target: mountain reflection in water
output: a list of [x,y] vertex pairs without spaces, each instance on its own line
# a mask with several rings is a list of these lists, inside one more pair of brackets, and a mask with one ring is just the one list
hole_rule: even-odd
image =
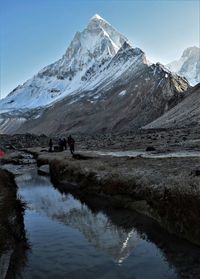
[[[49,186],[49,178],[42,176],[36,176],[33,178],[31,174],[26,174],[18,178],[18,184],[20,184],[20,190],[19,194],[28,204],[29,209],[33,210],[43,215],[46,215],[53,220],[74,228],[78,229],[91,244],[96,248],[103,251],[109,255],[110,255],[113,260],[118,263],[122,263],[124,259],[128,257],[131,252],[137,244],[138,237],[137,232],[133,229],[124,229],[113,224],[105,214],[101,212],[97,213],[93,213],[86,205],[81,203],[70,194],[62,194],[54,188]],[[34,188],[33,185],[33,180],[34,180]]]
[[158,226],[155,222],[136,213],[124,210],[117,210],[99,205],[95,198],[89,199],[85,198],[80,200],[75,198],[70,194],[61,193],[60,191],[53,187],[48,177],[42,176],[38,176],[33,170],[17,177],[17,183],[19,187],[18,194],[28,205],[25,216],[25,224],[29,240],[32,246],[32,251],[29,256],[27,267],[22,278],[72,278],[136,278],[140,279],[147,278],[183,278],[199,278],[200,270],[200,252],[198,248],[186,242],[168,234]]

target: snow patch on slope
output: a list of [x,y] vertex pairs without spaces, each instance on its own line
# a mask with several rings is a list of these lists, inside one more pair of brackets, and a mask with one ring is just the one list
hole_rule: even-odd
[[120,92],[119,95],[119,96],[123,96],[127,93],[126,90],[124,90]]

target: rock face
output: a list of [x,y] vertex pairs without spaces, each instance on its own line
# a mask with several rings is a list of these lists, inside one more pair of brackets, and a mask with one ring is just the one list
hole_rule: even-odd
[[200,48],[195,46],[193,47],[186,48],[182,55],[180,59],[172,62],[165,66],[170,70],[170,71],[175,72],[181,76],[187,78],[191,85],[195,85],[200,82]]
[[[28,121],[23,124],[18,131],[21,133],[28,131],[32,133],[40,134],[41,132],[49,135],[53,134],[72,133],[83,133],[90,134],[99,133],[122,132],[141,127],[157,118],[180,101],[184,95],[180,93],[188,87],[188,84],[180,78],[176,77],[169,73],[159,64],[150,66],[144,63],[135,62],[122,74],[118,76],[118,72],[119,68],[114,68],[121,59],[127,59],[123,52],[118,52],[119,57],[113,63],[112,67],[115,80],[110,81],[109,77],[93,90],[84,92],[82,95],[70,96],[44,111],[40,118]],[[135,50],[131,48],[132,58],[134,61],[134,54]],[[143,52],[137,59],[143,59]],[[131,63],[129,57],[127,63]]]
[[[126,38],[113,28],[108,22],[97,15],[90,20],[88,25],[83,31],[76,34],[65,54],[61,59],[45,68],[30,80],[16,89],[0,102],[0,110],[5,113],[0,116],[0,133],[24,132],[52,134],[66,132],[94,133],[101,132],[124,131],[140,127],[156,119],[179,102],[185,96],[181,93],[187,89],[189,85],[186,80],[170,72],[162,65],[149,63],[142,49],[132,47]],[[14,129],[13,122],[17,124]]]
[[189,90],[186,95],[188,95],[184,100],[167,112],[159,118],[144,127],[145,128],[149,129],[156,128],[169,128],[186,127],[190,127],[199,125],[200,121],[200,83],[193,88]]

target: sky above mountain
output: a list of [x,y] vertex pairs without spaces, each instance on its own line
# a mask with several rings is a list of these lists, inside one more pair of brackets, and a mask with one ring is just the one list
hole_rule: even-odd
[[142,0],[138,1],[134,0],[66,0],[29,0],[1,0],[0,24],[1,32],[1,97],[5,97],[10,91],[18,85],[23,83],[30,78],[45,66],[59,59],[65,52],[76,32],[84,29],[90,19],[94,14],[98,14],[109,22],[130,40],[135,47],[139,47],[146,52],[148,58],[154,61],[159,61],[164,64],[168,63],[180,57],[184,49],[190,46],[199,45],[199,0]]

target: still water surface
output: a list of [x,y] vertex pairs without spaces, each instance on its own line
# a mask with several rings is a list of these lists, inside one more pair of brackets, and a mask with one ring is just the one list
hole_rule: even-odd
[[150,220],[129,211],[105,208],[92,201],[85,203],[74,197],[70,194],[62,193],[52,185],[48,177],[37,175],[36,170],[27,170],[22,174],[17,176],[18,192],[18,196],[27,203],[24,219],[27,237],[31,247],[27,254],[27,263],[20,278],[31,279],[35,279],[84,278],[103,278],[107,279],[128,278],[135,279],[198,278],[198,266],[195,262],[199,256],[199,250],[189,244],[166,233]]

